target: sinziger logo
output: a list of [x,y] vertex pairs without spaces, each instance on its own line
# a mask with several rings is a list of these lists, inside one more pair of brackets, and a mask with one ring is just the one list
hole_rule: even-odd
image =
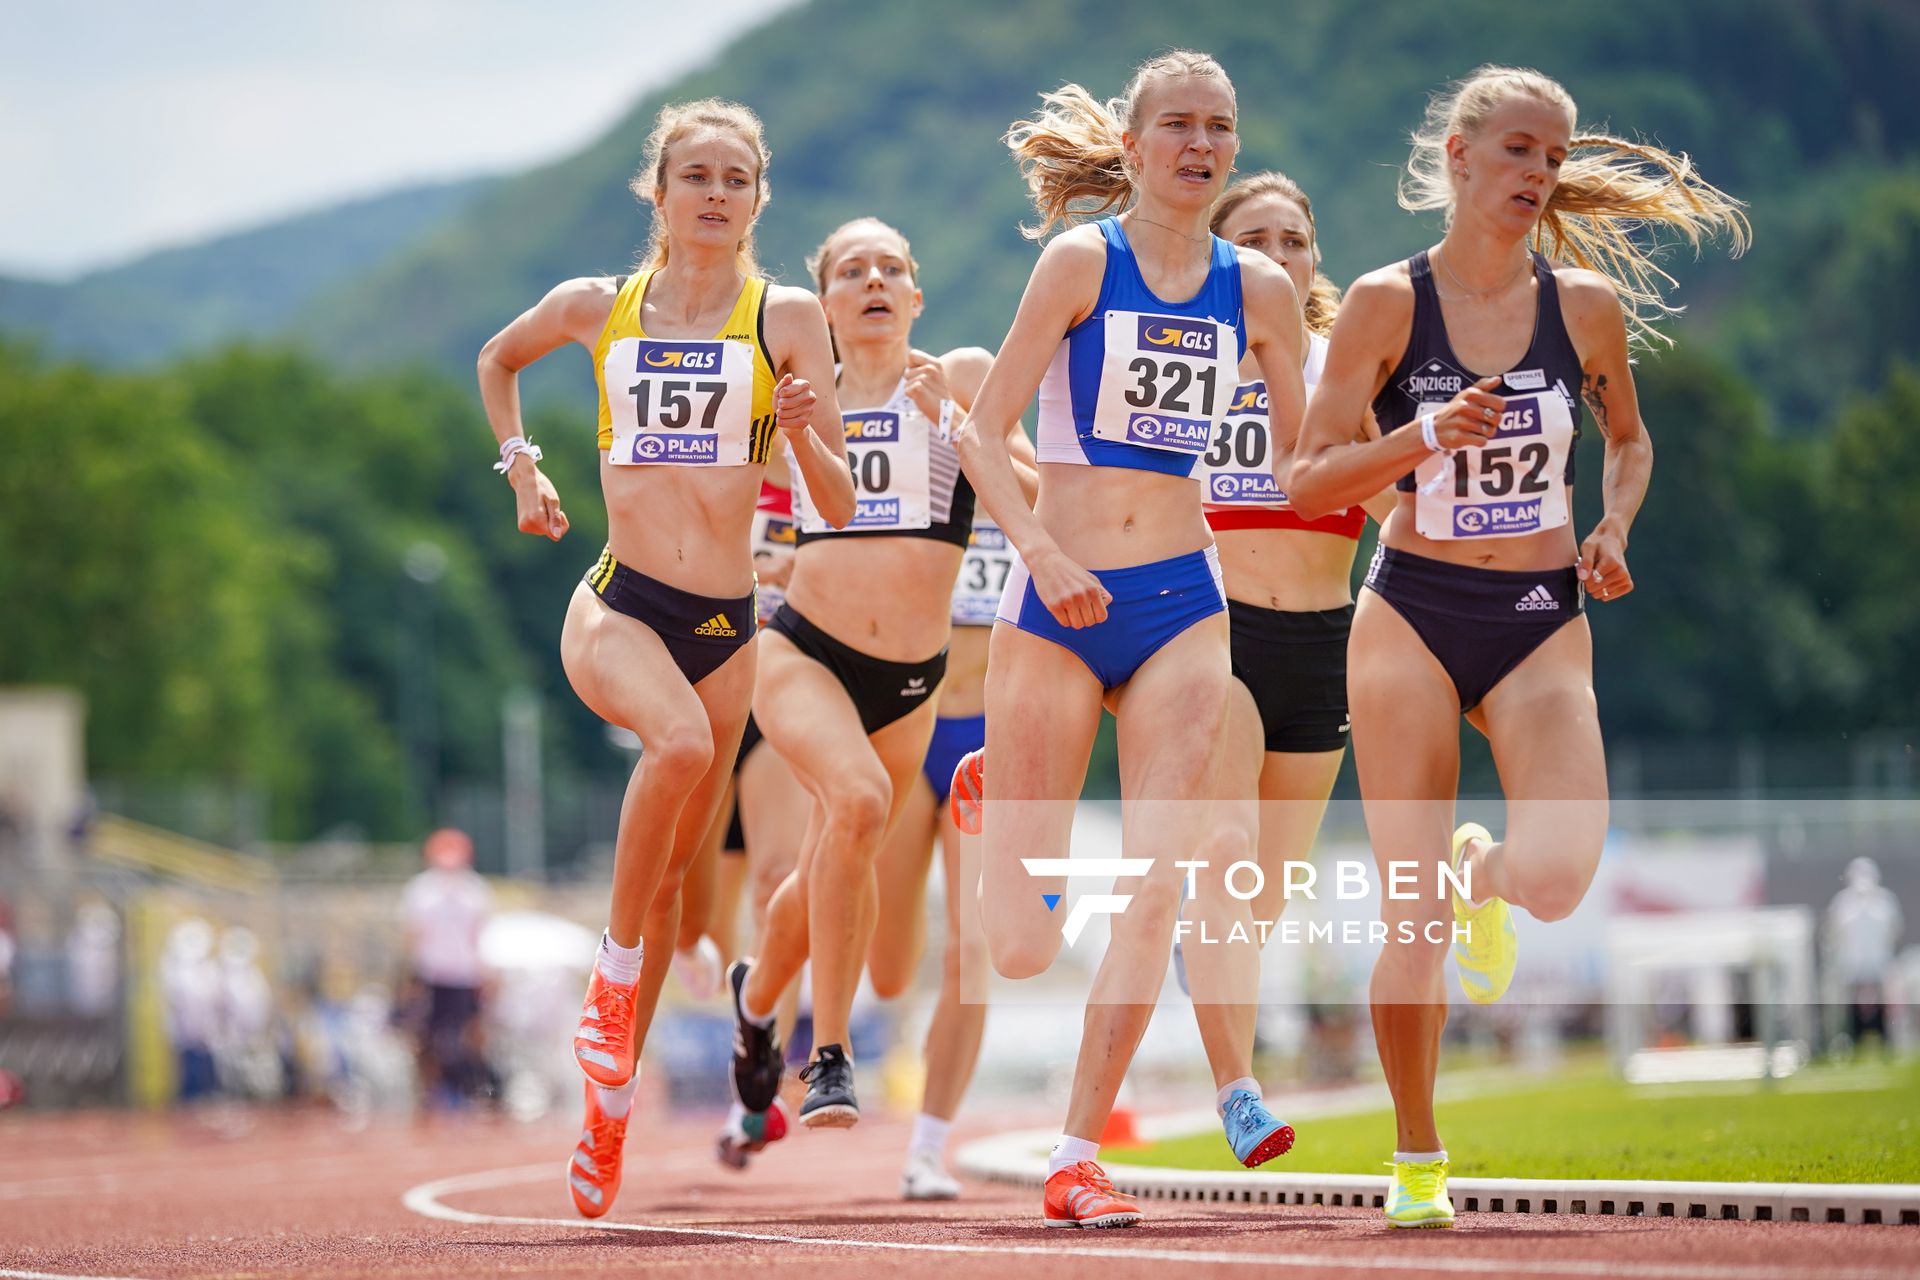
[[[1090,876],[1145,876],[1153,866],[1152,858],[1022,858],[1022,863],[1029,874],[1038,877],[1065,877],[1076,874]],[[1120,915],[1131,902],[1131,894],[1092,894],[1077,898],[1062,925],[1063,937],[1069,946],[1074,945],[1093,915]],[[1059,895],[1045,895],[1050,912],[1058,905]]]

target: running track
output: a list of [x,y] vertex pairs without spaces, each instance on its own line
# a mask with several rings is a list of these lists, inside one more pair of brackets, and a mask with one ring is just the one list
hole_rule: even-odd
[[1170,1263],[1185,1276],[1244,1276],[1253,1262],[1263,1274],[1351,1278],[1416,1276],[1685,1277],[1691,1280],[1920,1276],[1913,1227],[1465,1214],[1454,1232],[1386,1233],[1372,1211],[1328,1208],[1205,1210],[1182,1205],[1149,1206],[1149,1223],[1127,1231],[1060,1231],[1041,1228],[1034,1193],[974,1183],[956,1204],[906,1207],[893,1196],[905,1126],[868,1121],[853,1131],[795,1135],[743,1176],[716,1167],[709,1154],[710,1119],[637,1124],[629,1137],[627,1182],[613,1214],[590,1228],[573,1214],[560,1174],[575,1133],[564,1121],[525,1126],[493,1120],[392,1122],[354,1133],[328,1112],[228,1116],[223,1123],[107,1114],[0,1117],[0,1277],[344,1276],[623,1275],[817,1277],[828,1264],[835,1280],[932,1275],[948,1280],[1016,1274],[1164,1280]]

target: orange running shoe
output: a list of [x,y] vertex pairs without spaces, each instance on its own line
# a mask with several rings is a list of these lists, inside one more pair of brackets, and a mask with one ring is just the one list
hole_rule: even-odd
[[1047,1227],[1073,1227],[1096,1228],[1130,1226],[1139,1223],[1143,1216],[1134,1198],[1115,1191],[1103,1169],[1096,1162],[1083,1160],[1050,1176],[1045,1183],[1044,1222]]
[[982,831],[985,796],[984,773],[984,747],[965,754],[956,765],[950,788],[950,814],[958,829],[967,835],[979,835]]
[[636,1058],[634,1039],[634,1005],[640,981],[622,985],[609,982],[596,966],[592,973],[579,1027],[573,1042],[574,1055],[584,1074],[593,1082],[608,1088],[617,1088],[626,1084],[634,1075]]
[[582,1135],[568,1165],[567,1181],[575,1208],[585,1218],[599,1218],[610,1210],[620,1188],[625,1134],[632,1110],[619,1117],[610,1117],[601,1109],[596,1086],[590,1082],[583,1082],[585,1097],[585,1119]]

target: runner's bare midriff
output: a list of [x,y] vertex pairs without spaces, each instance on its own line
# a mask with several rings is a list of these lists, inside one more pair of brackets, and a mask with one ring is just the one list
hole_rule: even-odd
[[1094,570],[1129,567],[1170,559],[1203,550],[1214,541],[1200,509],[1198,486],[1192,478],[1125,468],[1043,463],[1036,514],[1062,552],[1084,568]]
[[957,545],[926,538],[827,538],[808,542],[797,549],[786,597],[794,609],[830,636],[867,655],[887,661],[916,662],[930,658],[948,643],[953,585],[963,552]]
[[1353,600],[1349,583],[1359,542],[1337,534],[1297,529],[1218,530],[1215,535],[1228,598],[1272,610],[1288,612],[1317,612],[1341,608]]

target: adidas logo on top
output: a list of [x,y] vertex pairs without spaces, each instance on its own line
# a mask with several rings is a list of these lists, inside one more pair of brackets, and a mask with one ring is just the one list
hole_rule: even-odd
[[1515,604],[1516,611],[1560,611],[1561,603],[1551,595],[1543,585],[1536,585]]
[[725,637],[735,637],[739,633],[728,621],[723,614],[716,614],[706,622],[694,628],[694,634],[700,636]]

